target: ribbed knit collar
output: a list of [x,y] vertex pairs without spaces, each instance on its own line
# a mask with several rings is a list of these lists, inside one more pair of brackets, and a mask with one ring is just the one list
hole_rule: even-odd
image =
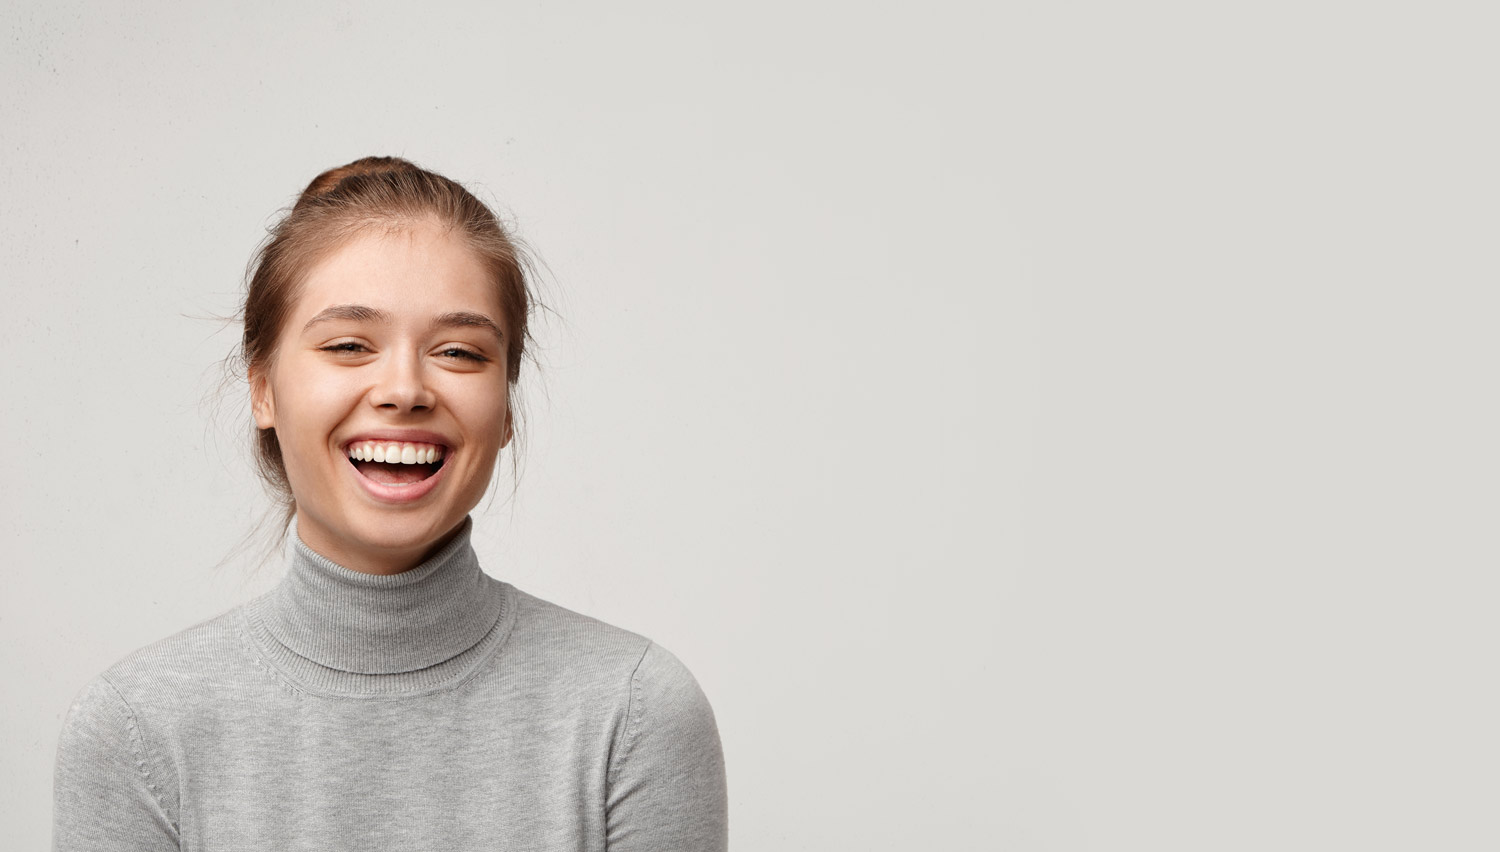
[[[507,586],[482,573],[470,541],[473,520],[467,517],[456,536],[437,553],[412,569],[393,575],[370,575],[338,565],[309,548],[297,534],[294,520],[291,532],[293,544],[287,573],[279,585],[250,609],[254,632],[272,638],[279,646],[270,656],[288,661],[283,649],[296,656],[280,669],[300,669],[298,680],[314,679],[323,687],[385,693],[409,687],[435,686],[453,667],[443,665],[474,649],[493,632],[507,608]],[[431,676],[399,676],[426,670]]]

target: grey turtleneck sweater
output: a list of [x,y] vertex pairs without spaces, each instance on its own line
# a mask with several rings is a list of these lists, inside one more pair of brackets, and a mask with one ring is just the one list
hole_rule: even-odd
[[433,559],[393,576],[367,575],[339,566],[312,551],[295,536],[288,574],[274,590],[232,611],[133,653],[98,677],[80,693],[67,716],[57,752],[54,822],[55,850],[320,850],[723,850],[727,847],[725,770],[712,710],[692,676],[671,654],[641,637],[543,601],[482,573],[470,543],[471,522]]

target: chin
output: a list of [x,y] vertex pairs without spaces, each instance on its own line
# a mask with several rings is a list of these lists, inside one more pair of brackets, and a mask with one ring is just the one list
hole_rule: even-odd
[[386,512],[361,512],[361,517],[351,518],[352,536],[361,546],[372,549],[402,551],[421,550],[432,546],[463,521],[467,513],[450,511],[439,513],[428,511]]

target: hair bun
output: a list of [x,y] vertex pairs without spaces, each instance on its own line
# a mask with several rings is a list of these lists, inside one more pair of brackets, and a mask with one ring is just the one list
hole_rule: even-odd
[[420,173],[421,169],[410,161],[398,157],[372,156],[359,159],[345,165],[329,169],[315,177],[298,198],[299,203],[306,200],[325,197],[335,192],[344,181],[352,178],[402,174]]

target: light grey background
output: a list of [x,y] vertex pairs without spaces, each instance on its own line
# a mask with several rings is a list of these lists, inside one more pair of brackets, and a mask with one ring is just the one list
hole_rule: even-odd
[[235,387],[217,424],[203,400],[236,333],[192,316],[233,312],[245,263],[275,213],[319,170],[367,154],[403,154],[473,186],[502,207],[545,262],[547,298],[564,319],[541,328],[545,374],[529,393],[531,445],[518,495],[481,512],[476,542],[488,571],[538,595],[657,638],[693,668],[716,707],[727,755],[736,850],[1493,849],[1500,843],[1495,530],[1497,156],[1495,17],[1480,3],[471,3],[426,13],[409,4],[6,3],[5,5],[0,96],[0,387],[3,393],[0,822],[13,849],[47,845],[53,745],[68,701],[87,679],[132,649],[228,609],[276,579],[239,561],[214,570],[265,506],[244,459],[248,420]]

